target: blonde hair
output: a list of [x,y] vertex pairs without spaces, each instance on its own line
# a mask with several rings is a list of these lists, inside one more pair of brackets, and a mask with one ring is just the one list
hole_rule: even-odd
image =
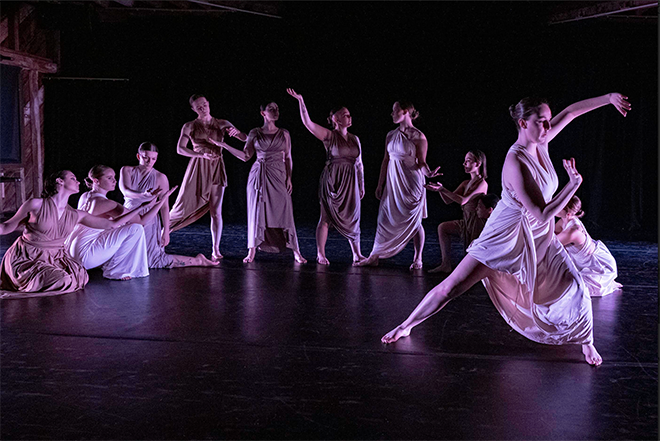
[[582,204],[581,201],[578,197],[574,195],[567,204],[565,208],[566,212],[571,214],[580,219],[584,214],[584,210],[583,212],[581,208]]

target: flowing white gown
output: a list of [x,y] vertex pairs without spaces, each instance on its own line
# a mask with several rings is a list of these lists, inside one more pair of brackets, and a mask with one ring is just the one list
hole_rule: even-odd
[[398,128],[389,132],[386,139],[387,150],[389,157],[387,172],[386,184],[382,194],[378,213],[376,234],[373,248],[370,254],[383,258],[391,257],[399,253],[413,237],[422,223],[422,219],[427,217],[426,191],[424,187],[425,179],[421,170],[417,167],[416,156],[416,145]]
[[601,297],[612,293],[622,288],[621,284],[615,281],[618,275],[616,261],[604,243],[593,240],[586,230],[582,222],[577,218],[574,217],[563,226],[563,231],[575,225],[584,233],[587,239],[581,247],[571,244],[565,247],[583,278],[587,288],[591,297]]
[[[162,224],[159,213],[151,222],[144,226],[144,231],[146,240],[148,264],[149,268],[170,268],[174,262],[174,258],[166,253],[164,248],[160,243]],[[140,193],[157,187],[157,179],[158,173],[154,168],[145,173],[138,167],[134,167],[129,188],[134,191]],[[124,206],[130,210],[142,204],[144,200],[138,198],[134,199],[125,196]],[[141,211],[141,215],[150,209],[146,208]]]
[[[569,255],[554,233],[554,218],[546,222],[540,222],[524,208],[513,190],[509,189],[503,182],[501,200],[492,213],[479,237],[473,241],[467,251],[470,256],[492,269],[497,270],[496,274],[482,281],[491,299],[498,310],[511,327],[524,336],[536,342],[548,344],[593,344],[593,322],[591,300],[583,279]],[[524,147],[514,144],[510,149],[529,170],[539,187],[546,202],[551,199],[558,186],[558,180],[547,150],[547,144],[538,146],[538,161],[527,153]]]
[[[97,229],[78,224],[71,233],[65,243],[72,257],[82,263],[86,270],[101,266],[104,278],[113,279],[134,278],[145,277],[149,275],[145,234],[142,226],[138,224],[129,224],[113,229]],[[79,198],[78,209],[88,211],[91,192],[86,192]],[[97,193],[97,197],[106,197]]]

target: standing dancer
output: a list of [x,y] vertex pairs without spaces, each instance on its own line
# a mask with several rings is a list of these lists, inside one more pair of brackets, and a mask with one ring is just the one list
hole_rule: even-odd
[[485,219],[481,219],[477,216],[476,207],[480,196],[486,193],[488,189],[487,179],[486,156],[482,151],[476,149],[468,151],[463,162],[464,171],[470,175],[470,179],[462,182],[453,192],[449,190],[440,183],[429,183],[425,188],[438,192],[446,205],[455,202],[460,204],[463,212],[463,219],[444,222],[438,225],[438,236],[441,253],[441,265],[428,271],[430,273],[441,272],[450,273],[452,269],[450,254],[451,254],[451,236],[462,237],[465,251],[471,242],[481,233],[485,224]]
[[591,297],[601,297],[612,293],[622,288],[621,284],[615,281],[618,275],[616,261],[604,243],[592,239],[580,219],[584,214],[581,208],[581,201],[577,196],[573,196],[565,207],[556,215],[560,218],[555,227],[555,231],[559,240],[563,244],[583,279]]
[[558,187],[558,179],[548,153],[548,143],[569,123],[578,116],[610,103],[624,116],[631,107],[626,98],[617,92],[571,104],[553,119],[547,103],[527,97],[509,109],[518,130],[518,138],[507,154],[502,173],[502,199],[494,210],[481,235],[468,248],[467,255],[447,278],[428,293],[405,321],[381,338],[382,342],[391,343],[409,335],[412,328],[438,312],[452,299],[462,294],[477,282],[482,280],[491,299],[500,313],[514,330],[534,341],[547,344],[580,344],[588,364],[599,365],[603,362],[593,343],[593,321],[590,297],[574,264],[554,233],[554,218],[565,206],[582,182],[582,176],[576,171],[574,159],[564,160],[563,164],[569,176],[569,183],[553,196]]
[[[139,146],[137,157],[139,162],[139,166],[124,166],[120,171],[120,180],[119,185],[125,199],[124,206],[128,209],[132,209],[146,200],[153,199],[154,194],[161,192],[165,193],[169,187],[168,179],[164,174],[153,169],[158,157],[158,149],[153,143],[145,142]],[[170,222],[169,215],[169,205],[166,198],[159,211],[160,216],[156,216],[148,223],[144,225],[144,229],[147,247],[147,253],[149,268],[165,268],[195,266],[209,266],[219,264],[209,260],[201,253],[194,257],[166,254],[165,248],[169,243]]]
[[[103,277],[110,279],[128,280],[149,275],[148,267],[147,248],[143,225],[150,224],[176,187],[163,194],[158,194],[156,201],[145,213],[133,219],[129,224],[113,229],[98,229],[79,224],[74,229],[66,240],[65,245],[74,259],[82,263],[86,270],[101,266],[103,270]],[[81,194],[77,208],[93,215],[111,219],[127,212],[124,206],[107,198],[107,192],[115,190],[117,182],[113,168],[98,164],[91,169],[84,181],[91,191]]]
[[360,226],[361,200],[364,195],[364,177],[360,142],[358,137],[348,132],[348,128],[353,124],[349,110],[344,107],[331,111],[327,121],[333,126],[333,130],[329,130],[311,121],[302,96],[290,88],[286,91],[298,100],[301,118],[305,126],[315,137],[323,142],[327,155],[327,160],[319,181],[319,197],[321,210],[320,219],[316,230],[317,252],[317,263],[324,265],[330,265],[325,254],[325,249],[329,228],[333,227],[349,241],[353,256],[353,265],[366,258],[360,252]]
[[70,256],[65,245],[66,238],[78,223],[92,228],[103,229],[116,228],[128,222],[138,215],[141,209],[147,209],[155,200],[150,201],[112,220],[92,215],[84,211],[74,209],[67,204],[70,196],[79,192],[79,182],[71,171],[63,170],[52,174],[45,179],[42,198],[31,198],[22,204],[14,216],[4,223],[0,223],[0,235],[8,234],[16,230],[19,224],[24,224],[25,228],[22,234],[9,248],[3,257],[0,272],[0,298],[22,298],[55,295],[69,293],[84,288],[88,281],[88,275],[84,267]]
[[[222,205],[227,179],[222,154],[222,148],[218,147],[218,143],[222,143],[225,133],[244,142],[247,138],[245,134],[238,130],[228,121],[211,117],[208,99],[201,95],[192,95],[189,100],[192,109],[199,117],[183,125],[177,146],[177,153],[190,158],[179,193],[170,213],[171,231],[175,231],[193,223],[209,212],[211,218],[212,260],[217,262],[223,257],[219,249],[223,226]],[[192,148],[187,147],[190,141]]]
[[291,142],[289,131],[276,127],[276,122],[279,118],[279,109],[276,103],[270,102],[260,106],[264,123],[262,127],[253,129],[249,132],[245,147],[242,151],[222,143],[222,147],[242,161],[247,162],[256,153],[257,159],[251,167],[246,190],[248,218],[247,229],[248,254],[243,260],[246,264],[254,260],[257,248],[266,252],[281,252],[286,248],[292,249],[295,261],[299,263],[307,263],[300,252],[294,220],[291,195],[292,189],[291,175],[292,171]]
[[378,184],[375,197],[380,200],[376,234],[372,251],[367,259],[357,264],[359,266],[378,265],[379,258],[387,258],[398,254],[413,238],[414,256],[410,270],[422,269],[422,254],[425,241],[425,233],[421,220],[427,216],[425,177],[431,178],[439,175],[439,167],[431,171],[426,161],[428,143],[426,137],[420,130],[413,126],[413,122],[419,114],[411,103],[400,101],[394,103],[391,115],[394,123],[399,124],[399,127],[389,132],[386,137],[385,153],[381,166]]

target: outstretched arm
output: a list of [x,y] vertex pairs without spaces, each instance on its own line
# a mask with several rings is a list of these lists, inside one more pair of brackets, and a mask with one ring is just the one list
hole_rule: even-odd
[[30,215],[30,212],[36,212],[41,206],[43,199],[37,198],[31,198],[24,202],[13,216],[5,222],[0,223],[0,235],[10,234],[15,231],[19,224]]
[[488,188],[487,182],[483,179],[471,192],[466,192],[469,181],[466,180],[460,184],[458,188],[453,192],[452,192],[443,186],[438,190],[442,199],[447,203],[456,202],[462,206],[466,204],[475,194],[486,193]]
[[213,140],[212,143],[226,150],[231,154],[243,162],[247,162],[253,156],[255,152],[254,143],[254,136],[252,132],[246,137],[246,143],[244,149],[240,150],[233,147],[226,143],[222,142],[221,143]]
[[547,222],[555,217],[566,205],[577,190],[582,182],[582,178],[575,168],[575,161],[572,157],[570,160],[563,160],[563,164],[569,176],[569,182],[561,189],[559,193],[546,203],[542,193],[531,173],[525,164],[520,161],[514,153],[509,153],[506,158],[502,174],[503,183],[511,187],[526,210],[540,222]]
[[311,121],[309,114],[305,105],[303,97],[292,89],[288,87],[287,91],[290,95],[297,99],[299,103],[300,113],[302,121],[306,128],[318,139],[322,141],[326,140],[330,135],[331,131]]
[[610,93],[605,95],[577,102],[568,106],[558,114],[550,121],[551,127],[548,133],[547,140],[550,141],[566,127],[572,120],[581,115],[600,107],[611,104],[625,117],[631,108],[630,104],[627,100],[628,98],[618,93]]

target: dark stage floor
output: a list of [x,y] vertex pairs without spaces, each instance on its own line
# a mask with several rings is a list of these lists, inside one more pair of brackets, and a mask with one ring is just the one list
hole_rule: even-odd
[[[244,265],[245,226],[226,226],[221,249],[226,257],[219,267],[153,270],[150,277],[124,282],[103,280],[99,270],[90,270],[90,282],[84,291],[50,298],[1,301],[2,346],[1,397],[1,438],[6,439],[493,439],[658,439],[658,299],[657,243],[608,241],[608,246],[618,263],[623,292],[593,301],[596,345],[605,361],[598,369],[585,364],[578,346],[553,347],[537,344],[512,331],[495,309],[481,284],[476,286],[437,315],[413,330],[411,337],[385,347],[379,338],[404,319],[427,291],[443,279],[425,272],[439,262],[434,227],[429,223],[424,271],[408,272],[413,246],[376,268],[352,268],[348,242],[333,232],[328,243],[329,268],[316,265],[313,227],[298,228],[302,252],[311,262],[302,266],[294,264],[292,255],[258,255],[255,263]],[[205,225],[195,225],[173,234],[169,252],[183,254],[210,253],[210,233]],[[371,249],[373,230],[363,232],[364,253]],[[454,251],[455,262],[463,255],[457,242]],[[2,254],[12,237],[2,237]]]

